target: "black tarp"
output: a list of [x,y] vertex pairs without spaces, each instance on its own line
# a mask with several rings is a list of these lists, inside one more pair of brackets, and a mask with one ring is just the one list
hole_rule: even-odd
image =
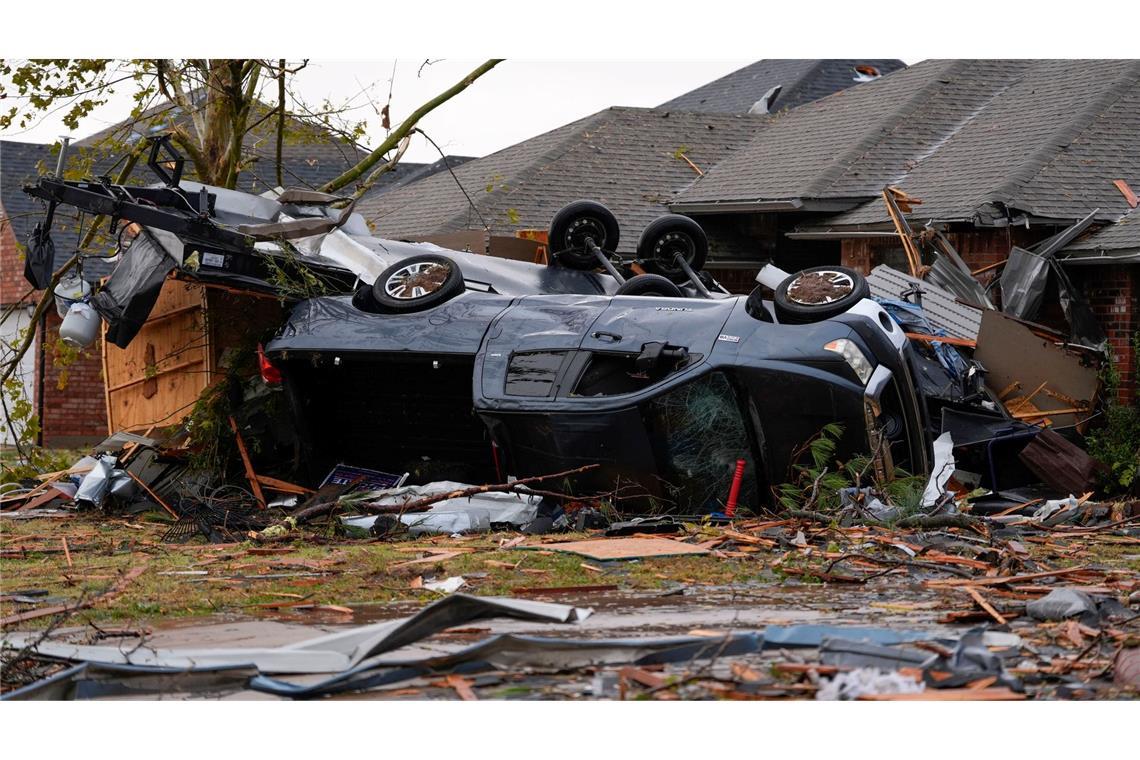
[[177,264],[152,235],[144,231],[136,239],[113,271],[105,287],[92,298],[92,305],[108,325],[106,339],[115,345],[125,349],[147,320],[160,294],[164,280]]

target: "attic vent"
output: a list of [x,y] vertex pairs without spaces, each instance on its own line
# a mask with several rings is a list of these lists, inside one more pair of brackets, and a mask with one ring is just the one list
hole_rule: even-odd
[[782,85],[776,85],[770,89],[755,103],[751,107],[748,112],[751,115],[761,115],[770,113],[771,108],[782,89]]
[[857,65],[855,68],[856,76],[852,79],[856,82],[862,83],[872,81],[882,76],[881,72],[874,66],[866,65]]

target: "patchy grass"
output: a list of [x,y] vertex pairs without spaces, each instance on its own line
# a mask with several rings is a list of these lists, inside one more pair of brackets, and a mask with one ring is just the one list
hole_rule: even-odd
[[[146,565],[146,571],[116,597],[77,614],[77,620],[143,625],[174,618],[222,613],[259,616],[310,616],[316,613],[289,609],[292,603],[360,607],[397,602],[419,605],[439,599],[438,593],[419,587],[421,581],[461,575],[467,579],[464,591],[484,595],[513,595],[523,589],[615,585],[625,592],[656,592],[679,585],[727,587],[752,583],[821,584],[820,572],[841,553],[842,534],[817,548],[728,551],[726,556],[675,556],[634,561],[598,562],[571,554],[540,549],[500,548],[519,534],[505,533],[456,538],[438,537],[385,541],[309,538],[261,545],[247,542],[226,545],[164,544],[159,539],[169,525],[161,513],[120,519],[94,513],[60,518],[28,520],[0,519],[0,593],[44,589],[56,604],[92,598],[106,591],[130,568]],[[1130,575],[1140,572],[1140,544],[1132,537],[1102,535],[1079,538],[1040,534],[1023,541],[1032,560],[1052,569],[1085,564]],[[5,599],[0,602],[0,617],[31,608]],[[456,556],[406,565],[444,550],[463,550]],[[717,529],[688,527],[699,540],[719,535]],[[45,627],[53,618],[43,617],[18,624],[20,628]],[[590,534],[563,534],[547,540],[581,540]],[[846,564],[835,571],[849,574],[854,568]],[[63,538],[72,559],[69,568]]]
[[[107,590],[128,569],[146,564],[147,570],[114,599],[81,612],[86,620],[148,623],[173,618],[220,613],[266,615],[285,613],[258,605],[298,602],[322,605],[355,606],[393,602],[427,603],[440,597],[436,592],[415,587],[417,580],[463,575],[469,584],[463,590],[483,595],[510,595],[520,589],[615,584],[626,590],[655,590],[673,583],[724,585],[758,576],[764,563],[754,560],[727,560],[710,556],[656,558],[638,561],[599,563],[568,553],[529,549],[502,549],[498,546],[518,534],[493,534],[460,539],[439,537],[380,542],[348,541],[213,545],[160,543],[167,526],[159,514],[125,520],[92,514],[63,518],[27,520],[0,519],[0,592],[6,595],[19,591],[45,590],[60,603],[93,597]],[[406,566],[400,564],[431,555],[427,550],[463,549],[465,553],[449,558]],[[8,600],[0,602],[0,615],[6,616],[31,608]],[[50,616],[21,623],[20,629],[46,626]],[[589,534],[567,534],[557,540],[587,539]],[[65,537],[72,562],[69,568],[62,543]]]

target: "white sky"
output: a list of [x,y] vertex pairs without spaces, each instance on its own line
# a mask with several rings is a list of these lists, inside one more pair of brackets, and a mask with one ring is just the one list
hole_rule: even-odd
[[[476,81],[472,86],[424,118],[419,125],[449,154],[482,156],[613,105],[654,106],[749,63],[754,59],[679,62],[589,61],[564,62],[508,59]],[[375,109],[386,103],[394,62],[395,71],[391,110],[393,127],[418,106],[456,82],[482,62],[478,60],[445,59],[428,66],[417,76],[423,58],[394,61],[310,61],[309,67],[297,75],[296,90],[312,108],[328,98],[333,104],[351,103],[353,120],[368,120],[370,148],[385,136]],[[122,90],[109,103],[86,117],[72,138],[79,139],[127,117],[132,104],[128,90]],[[4,139],[50,143],[67,132],[58,115],[49,117],[27,131],[12,129],[0,133]],[[404,160],[430,163],[439,157],[434,148],[417,135]]]

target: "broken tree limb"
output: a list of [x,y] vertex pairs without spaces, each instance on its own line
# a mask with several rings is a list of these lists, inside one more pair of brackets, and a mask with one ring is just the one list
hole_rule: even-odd
[[479,66],[450,88],[418,108],[394,130],[386,138],[380,145],[361,161],[350,169],[319,188],[321,192],[332,193],[354,182],[363,176],[403,139],[416,126],[420,119],[467,88],[477,79],[500,63],[503,59],[490,59]]
[[146,564],[132,568],[119,578],[111,588],[102,595],[73,603],[38,609],[16,614],[0,619],[0,626],[6,626],[46,616],[60,614],[69,614],[79,610],[88,608],[103,602],[109,601],[123,592],[127,586],[147,569]]
[[[849,559],[858,559],[877,564],[888,566],[892,570],[898,567],[913,567],[922,569],[946,572],[964,578],[973,578],[973,574],[959,568],[938,563],[915,560],[894,560],[876,557],[860,553],[846,553],[833,561],[825,568],[824,573],[830,573],[834,566]],[[874,578],[884,573],[876,573]]]
[[[488,492],[515,492],[528,484],[552,479],[568,477],[599,468],[599,464],[591,464],[574,469],[552,474],[519,479],[510,483],[475,486],[444,493],[433,494],[401,505],[370,506],[362,503],[359,508],[365,511],[377,514],[414,512],[441,501],[458,498],[465,498]],[[521,493],[529,493],[529,489],[523,488]]]
[[[432,504],[449,499],[469,497],[483,493],[496,492],[511,492],[534,493],[528,489],[520,488],[526,485],[552,479],[568,477],[598,468],[599,464],[590,464],[578,468],[557,473],[520,479],[510,483],[476,486],[449,492],[435,494],[400,505],[370,506],[362,504],[356,506],[359,510],[375,514],[399,514],[421,510]],[[301,508],[284,520],[261,531],[260,536],[270,537],[292,529],[317,517],[330,513],[340,505],[340,493],[333,498]]]
[[937,529],[951,527],[974,529],[980,528],[983,524],[981,520],[964,514],[951,514],[947,515],[915,515],[898,521],[895,526],[901,528],[915,528],[923,530]]

